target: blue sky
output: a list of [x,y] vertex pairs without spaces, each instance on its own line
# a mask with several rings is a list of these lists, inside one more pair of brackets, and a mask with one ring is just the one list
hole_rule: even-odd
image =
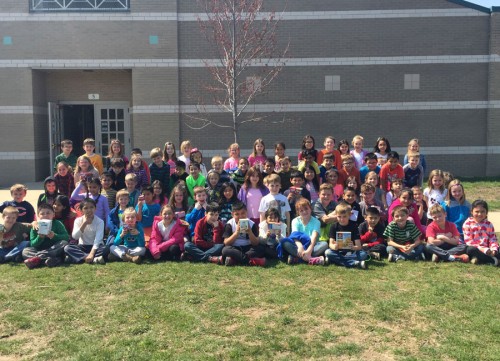
[[490,8],[493,6],[500,6],[500,0],[467,0],[472,3],[473,3],[486,7]]

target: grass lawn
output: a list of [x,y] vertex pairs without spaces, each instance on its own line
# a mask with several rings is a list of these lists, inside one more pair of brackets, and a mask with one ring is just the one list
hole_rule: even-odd
[[234,267],[230,268],[210,264],[166,263],[135,265],[115,262],[102,266],[77,265],[29,270],[23,265],[0,265],[3,275],[0,284],[1,319],[0,328],[0,360],[34,359],[39,360],[302,360],[498,360],[500,356],[499,284],[500,268],[459,264],[420,262],[399,262],[395,264],[371,261],[369,270],[316,266],[275,264],[267,268]]
[[460,179],[464,187],[466,196],[466,197],[471,203],[475,200],[481,198],[488,202],[489,207],[491,211],[500,211],[500,180],[497,178],[488,178]]

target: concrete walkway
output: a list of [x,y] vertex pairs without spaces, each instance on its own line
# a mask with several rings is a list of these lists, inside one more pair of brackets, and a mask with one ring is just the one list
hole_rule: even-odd
[[[36,204],[39,196],[43,191],[43,182],[35,182],[31,183],[25,183],[28,189],[26,200],[29,201],[36,209]],[[489,212],[488,219],[496,226],[496,230],[500,232],[500,211],[496,211],[494,212]],[[0,188],[0,202],[12,199],[10,194],[10,190],[7,188]]]

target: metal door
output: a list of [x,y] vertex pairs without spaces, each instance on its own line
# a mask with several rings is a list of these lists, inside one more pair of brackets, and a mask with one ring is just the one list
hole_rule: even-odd
[[58,103],[50,102],[48,104],[49,130],[50,158],[50,173],[48,174],[53,174],[54,165],[55,157],[61,153],[60,145],[64,132],[64,128],[62,112],[62,107],[60,107]]

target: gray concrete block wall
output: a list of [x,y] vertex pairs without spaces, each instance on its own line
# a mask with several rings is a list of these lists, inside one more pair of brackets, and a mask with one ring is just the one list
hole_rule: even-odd
[[138,147],[142,149],[144,158],[149,161],[149,153],[152,148],[159,147],[163,150],[165,142],[170,141],[174,143],[178,150],[180,137],[179,128],[179,120],[178,115],[174,114],[164,115],[166,114],[133,114],[132,117],[133,141],[133,147]]
[[179,84],[178,68],[151,68],[145,69],[137,68],[132,71],[132,79],[134,99],[133,106],[156,105],[177,105],[179,102]]
[[2,89],[0,99],[0,106],[29,106],[33,105],[32,92],[32,84],[31,71],[28,69],[18,68],[0,68],[0,84]]

